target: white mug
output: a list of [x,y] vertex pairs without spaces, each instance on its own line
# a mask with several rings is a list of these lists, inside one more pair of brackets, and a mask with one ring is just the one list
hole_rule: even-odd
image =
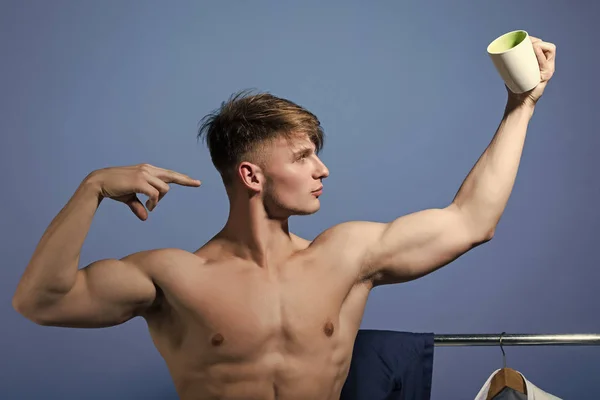
[[523,30],[518,30],[506,33],[493,40],[487,47],[487,51],[498,72],[506,85],[512,92],[518,94],[526,92],[533,89],[539,84],[541,79],[538,61],[529,36],[527,32]]

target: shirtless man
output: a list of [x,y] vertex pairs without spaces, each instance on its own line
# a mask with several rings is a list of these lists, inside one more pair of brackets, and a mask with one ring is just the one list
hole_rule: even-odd
[[[144,221],[173,184],[195,187],[201,183],[183,174],[145,164],[101,169],[89,174],[43,235],[19,283],[13,299],[13,307],[31,321],[44,326],[79,327],[106,327],[123,323],[136,316],[144,317],[157,349],[165,360],[181,399],[316,400],[338,399],[348,371],[354,342],[369,293],[375,286],[409,281],[431,273],[471,249],[491,239],[513,187],[528,126],[536,104],[554,71],[555,45],[533,38],[543,81],[532,91],[518,96],[509,92],[504,117],[492,141],[467,177],[451,204],[445,208],[424,210],[384,223],[358,221],[339,224],[321,233],[311,242],[289,232],[288,216],[316,213],[323,180],[330,173],[316,154],[322,145],[322,133],[317,117],[292,102],[266,94],[235,96],[205,119],[199,134],[205,134],[214,164],[222,176],[230,202],[230,215],[223,229],[194,253],[172,248],[143,251],[120,259],[103,259],[78,270],[80,252],[96,210],[105,197],[126,203],[137,217]],[[146,210],[135,193],[147,195]]]

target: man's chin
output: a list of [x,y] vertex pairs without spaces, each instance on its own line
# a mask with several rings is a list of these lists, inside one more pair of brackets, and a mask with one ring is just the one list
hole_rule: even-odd
[[310,215],[314,214],[318,211],[320,210],[320,205],[317,205],[316,207],[301,209],[294,210],[292,214],[295,215],[301,216],[304,215]]

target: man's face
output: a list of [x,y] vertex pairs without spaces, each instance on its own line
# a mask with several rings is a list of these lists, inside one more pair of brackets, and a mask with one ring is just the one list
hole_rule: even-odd
[[322,179],[329,175],[329,171],[316,154],[314,145],[307,136],[288,140],[284,138],[279,138],[273,141],[269,148],[266,164],[264,170],[266,181],[264,188],[264,201],[268,213],[274,217],[283,218],[292,215],[305,215],[314,213],[320,209],[319,197],[323,186]]

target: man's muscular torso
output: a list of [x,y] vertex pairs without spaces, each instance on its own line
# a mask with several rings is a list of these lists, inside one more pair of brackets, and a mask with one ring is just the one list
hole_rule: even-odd
[[166,362],[179,395],[183,400],[190,399],[278,399],[283,400],[302,399],[329,400],[338,399],[349,368],[355,336],[359,327],[371,285],[369,281],[360,279],[359,267],[351,249],[336,248],[341,242],[324,237],[312,243],[292,235],[293,245],[289,256],[273,268],[263,268],[234,256],[229,252],[210,242],[195,253],[174,249],[155,250],[156,255],[148,265],[142,267],[152,278],[157,288],[157,303],[141,315],[146,319],[154,343]]

